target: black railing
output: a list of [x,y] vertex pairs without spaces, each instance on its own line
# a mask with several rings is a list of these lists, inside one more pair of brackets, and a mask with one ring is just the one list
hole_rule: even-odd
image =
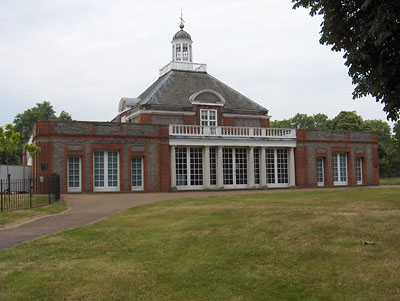
[[39,207],[51,204],[60,199],[60,177],[56,174],[52,174],[52,175],[35,179],[14,179],[0,180],[0,212],[7,212]]

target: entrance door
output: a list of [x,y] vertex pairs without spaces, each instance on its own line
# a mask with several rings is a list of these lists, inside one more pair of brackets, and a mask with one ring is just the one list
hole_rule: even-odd
[[94,191],[119,191],[119,153],[116,151],[95,151],[94,154]]

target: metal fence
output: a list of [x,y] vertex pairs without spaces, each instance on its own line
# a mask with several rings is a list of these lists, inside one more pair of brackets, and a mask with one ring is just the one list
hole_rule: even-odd
[[54,174],[45,177],[41,177],[38,179],[12,179],[0,180],[0,213],[21,210],[31,208],[39,207],[51,204],[60,199],[60,178],[58,174]]

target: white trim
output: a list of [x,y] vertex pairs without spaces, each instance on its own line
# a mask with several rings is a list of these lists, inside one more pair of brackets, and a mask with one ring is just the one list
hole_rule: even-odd
[[[225,103],[225,100],[222,95],[215,91],[207,89],[204,89],[193,94],[189,97],[189,101],[193,104],[198,104],[215,105],[222,105],[222,107]],[[203,103],[199,102],[195,103],[196,101],[196,97],[204,93],[209,93],[214,95],[219,99],[222,104],[212,103]]]
[[142,113],[155,114],[175,115],[186,115],[193,116],[197,113],[193,112],[177,111],[158,110],[139,110],[125,117],[128,120],[137,116]]
[[223,116],[226,117],[246,118],[259,119],[259,118],[264,119],[269,119],[272,117],[269,115],[256,115],[252,114],[250,115],[242,114],[224,113]]
[[282,140],[270,138],[269,140],[256,140],[253,138],[239,139],[241,138],[233,139],[207,139],[197,138],[179,139],[169,138],[169,145],[174,146],[211,146],[215,147],[219,146],[228,147],[266,147],[283,148],[296,147],[296,140]]
[[193,105],[197,105],[212,106],[219,106],[223,107],[224,105],[225,104],[217,103],[208,103],[204,102],[192,101],[191,104]]

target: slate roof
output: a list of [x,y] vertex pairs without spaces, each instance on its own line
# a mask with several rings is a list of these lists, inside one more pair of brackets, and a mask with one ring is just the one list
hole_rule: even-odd
[[146,105],[151,109],[176,110],[180,110],[191,111],[193,107],[189,100],[190,95],[203,90],[211,90],[220,94],[225,100],[225,104],[223,108],[223,112],[242,114],[260,114],[264,115],[268,113],[268,110],[251,100],[212,76],[205,72],[195,72],[175,70],[171,70],[156,81],[139,96],[140,100],[137,106]]

